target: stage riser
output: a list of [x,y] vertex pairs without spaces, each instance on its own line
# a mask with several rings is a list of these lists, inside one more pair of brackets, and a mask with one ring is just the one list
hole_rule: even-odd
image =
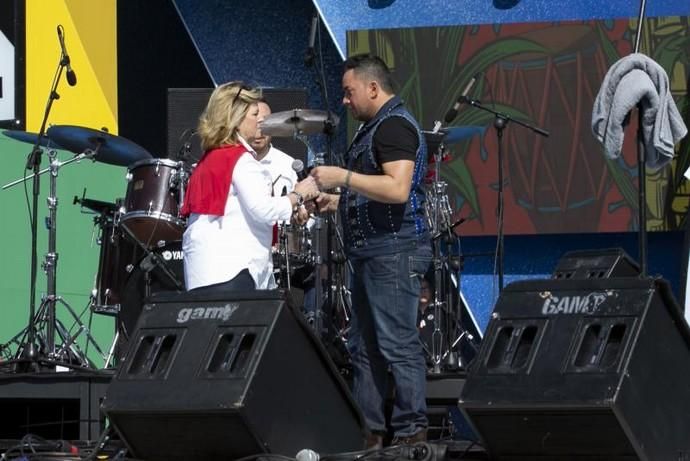
[[105,426],[105,418],[100,412],[100,404],[110,380],[110,373],[100,372],[98,373],[72,373],[0,374],[0,407],[2,414],[0,425],[0,439],[19,439],[30,433],[49,440],[67,439],[72,440],[97,440]]

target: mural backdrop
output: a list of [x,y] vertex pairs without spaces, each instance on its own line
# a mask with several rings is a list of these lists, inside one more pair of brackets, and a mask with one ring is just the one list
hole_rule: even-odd
[[[636,116],[627,128],[623,155],[617,161],[605,158],[602,147],[593,137],[590,126],[593,103],[607,69],[618,59],[631,53],[637,21],[623,19],[373,30],[348,32],[348,54],[372,52],[381,56],[392,67],[401,94],[424,127],[431,130],[453,104],[472,78],[477,78],[468,95],[495,110],[550,131],[547,139],[517,124],[507,124],[503,138],[505,209],[505,232],[509,234],[620,232],[637,230]],[[457,218],[468,218],[462,229],[463,235],[495,234],[498,179],[498,142],[492,114],[468,105],[461,107],[458,117],[449,125],[441,174],[449,186],[450,201]],[[690,64],[690,18],[675,16],[649,19],[644,22],[641,51],[653,58],[668,72],[675,102],[688,124],[690,116],[687,87]],[[690,143],[687,138],[677,146],[677,157],[672,166],[647,174],[648,230],[675,230],[683,227],[689,194],[682,174],[689,164]]]

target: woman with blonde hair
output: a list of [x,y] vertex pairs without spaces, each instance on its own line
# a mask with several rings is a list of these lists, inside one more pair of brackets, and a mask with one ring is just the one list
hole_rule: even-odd
[[190,179],[181,213],[189,218],[183,238],[185,281],[187,290],[203,287],[216,291],[264,289],[274,288],[271,254],[272,230],[275,222],[288,219],[307,220],[303,202],[317,197],[318,190],[312,178],[308,178],[296,185],[294,191],[283,197],[272,197],[272,181],[269,173],[256,159],[256,154],[249,144],[257,133],[260,92],[240,82],[230,82],[215,88],[199,121],[198,131],[204,152]]

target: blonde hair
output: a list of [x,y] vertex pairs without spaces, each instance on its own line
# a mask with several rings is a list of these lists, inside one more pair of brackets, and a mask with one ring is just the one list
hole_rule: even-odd
[[200,117],[197,132],[200,138],[203,152],[223,145],[238,144],[238,128],[246,116],[252,104],[258,103],[261,98],[261,94],[259,90],[249,87],[239,80],[220,85],[212,93],[205,109]]

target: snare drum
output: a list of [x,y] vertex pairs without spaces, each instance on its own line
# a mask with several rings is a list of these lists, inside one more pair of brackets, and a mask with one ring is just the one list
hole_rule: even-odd
[[[311,262],[313,258],[311,251],[311,238],[309,230],[305,225],[299,225],[287,224],[285,227],[287,251],[289,257],[291,268],[297,269]],[[285,254],[283,250],[282,254]]]
[[157,247],[161,241],[166,242],[180,240],[185,229],[185,220],[180,217],[179,210],[184,197],[184,192],[189,174],[182,162],[177,162],[166,159],[148,159],[135,163],[129,167],[127,177],[128,183],[123,212],[120,218],[120,223],[134,237],[147,247]]
[[278,241],[272,251],[274,274],[279,287],[287,288],[287,275],[286,270],[289,264],[290,277],[298,270],[312,266],[315,262],[315,256],[311,250],[311,234],[309,230],[306,226],[302,226],[290,224],[279,224]]

